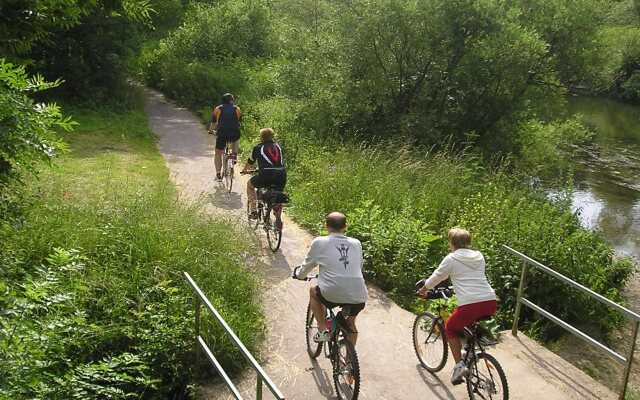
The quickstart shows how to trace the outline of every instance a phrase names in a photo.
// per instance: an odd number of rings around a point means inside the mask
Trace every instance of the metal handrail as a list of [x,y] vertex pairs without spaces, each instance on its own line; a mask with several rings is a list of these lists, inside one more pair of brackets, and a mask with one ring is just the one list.
[[240,340],[222,317],[213,306],[195,282],[187,272],[183,272],[185,280],[189,283],[196,295],[195,330],[195,336],[197,344],[201,347],[221,377],[236,399],[242,400],[243,399],[236,387],[227,375],[205,342],[200,335],[200,302],[202,302],[222,327],[232,342],[245,358],[251,368],[257,373],[256,399],[262,400],[262,383],[264,383],[276,399],[281,400],[285,400],[284,396]]
[[[501,245],[501,249],[506,252],[516,256],[522,260],[523,264],[517,297],[516,307],[512,329],[512,335],[517,336],[519,316],[520,316],[521,305],[527,306],[596,348],[611,358],[622,364],[626,364],[622,384],[622,388],[619,396],[619,400],[624,400],[625,397],[637,339],[640,326],[640,315],[610,300],[563,275],[547,267],[535,260],[505,245]],[[634,332],[630,348],[626,358],[567,323],[530,301],[522,297],[526,275],[527,265],[531,265],[548,274],[560,280],[574,288],[617,310],[622,313],[628,318],[635,322]]]

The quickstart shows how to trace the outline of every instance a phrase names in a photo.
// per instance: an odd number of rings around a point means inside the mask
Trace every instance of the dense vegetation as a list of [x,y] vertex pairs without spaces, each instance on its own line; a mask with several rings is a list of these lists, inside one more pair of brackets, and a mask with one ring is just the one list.
[[[131,111],[123,113],[81,110],[74,112],[79,125],[75,133],[63,135],[71,152],[58,158],[56,171],[42,170],[38,180],[24,179],[25,188],[12,183],[10,188],[16,201],[11,214],[3,214],[4,229],[0,230],[0,309],[2,313],[0,324],[0,375],[0,399],[36,398],[59,399],[82,398],[178,398],[191,395],[197,372],[208,371],[196,365],[193,339],[194,299],[180,272],[189,272],[249,348],[254,348],[262,328],[262,317],[256,294],[256,283],[247,272],[246,252],[251,244],[244,234],[229,224],[209,217],[197,205],[183,205],[168,178],[168,173],[147,125],[146,115],[137,107]],[[216,354],[231,372],[240,368],[243,359],[216,324],[204,320],[202,335],[214,346]]]
[[[310,2],[305,0],[291,2],[220,1],[214,14],[206,12],[207,6],[195,5],[186,14],[183,24],[143,55],[140,68],[145,81],[206,116],[220,92],[233,91],[246,112],[245,132],[251,138],[260,126],[273,125],[285,147],[291,173],[292,211],[300,222],[320,232],[322,215],[333,209],[345,211],[351,216],[351,233],[365,242],[367,276],[410,308],[412,283],[432,270],[447,249],[441,237],[449,226],[460,224],[474,231],[477,246],[484,251],[490,266],[489,276],[501,296],[501,321],[506,324],[512,317],[519,264],[499,251],[499,245],[505,242],[618,301],[633,268],[629,261],[614,259],[611,248],[598,235],[583,231],[565,201],[551,201],[523,184],[531,173],[562,157],[563,150],[590,139],[590,133],[575,120],[567,120],[560,114],[568,88],[582,82],[593,73],[600,28],[593,22],[603,20],[607,2],[587,1],[431,1],[427,2],[391,1]],[[527,294],[557,315],[577,324],[594,323],[606,334],[621,318],[537,274],[530,275]],[[546,337],[557,332],[544,325],[539,331]],[[527,313],[526,320],[539,321],[532,313]],[[571,297],[571,306],[557,299]]]

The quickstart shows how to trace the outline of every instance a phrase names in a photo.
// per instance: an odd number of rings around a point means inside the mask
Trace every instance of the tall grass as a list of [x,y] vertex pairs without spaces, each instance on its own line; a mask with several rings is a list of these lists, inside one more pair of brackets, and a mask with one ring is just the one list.
[[[180,275],[183,270],[189,272],[246,345],[253,350],[263,327],[261,308],[257,296],[257,284],[247,266],[246,255],[252,243],[246,233],[232,224],[204,213],[198,204],[183,204],[169,180],[164,161],[157,151],[144,114],[138,110],[122,114],[94,112],[83,110],[75,116],[82,126],[76,133],[67,136],[72,152],[59,160],[57,171],[42,173],[40,180],[29,185],[23,197],[28,201],[20,220],[13,221],[15,229],[4,233],[0,250],[0,288],[4,293],[0,305],[5,314],[0,329],[3,382],[0,387],[10,398],[100,398],[165,398],[187,394],[195,381],[193,326],[194,298]],[[203,334],[224,366],[233,372],[242,366],[242,357],[213,323],[203,323]]]

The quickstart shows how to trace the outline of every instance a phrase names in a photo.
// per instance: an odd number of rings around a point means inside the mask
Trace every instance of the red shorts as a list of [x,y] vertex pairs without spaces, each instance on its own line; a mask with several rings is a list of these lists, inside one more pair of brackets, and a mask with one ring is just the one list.
[[459,338],[465,326],[470,325],[479,318],[486,316],[493,316],[497,309],[497,301],[495,300],[481,302],[468,304],[457,307],[446,322],[445,327],[445,332],[447,339]]

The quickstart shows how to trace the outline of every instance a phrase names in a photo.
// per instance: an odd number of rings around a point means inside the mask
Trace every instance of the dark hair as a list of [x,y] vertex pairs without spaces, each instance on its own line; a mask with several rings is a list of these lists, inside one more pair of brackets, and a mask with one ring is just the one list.
[[225,103],[230,103],[234,98],[232,94],[230,93],[225,93],[222,97],[222,102]]
[[327,227],[336,230],[340,231],[345,229],[346,225],[346,217],[344,214],[337,212],[333,212],[328,214],[326,218],[326,223]]

